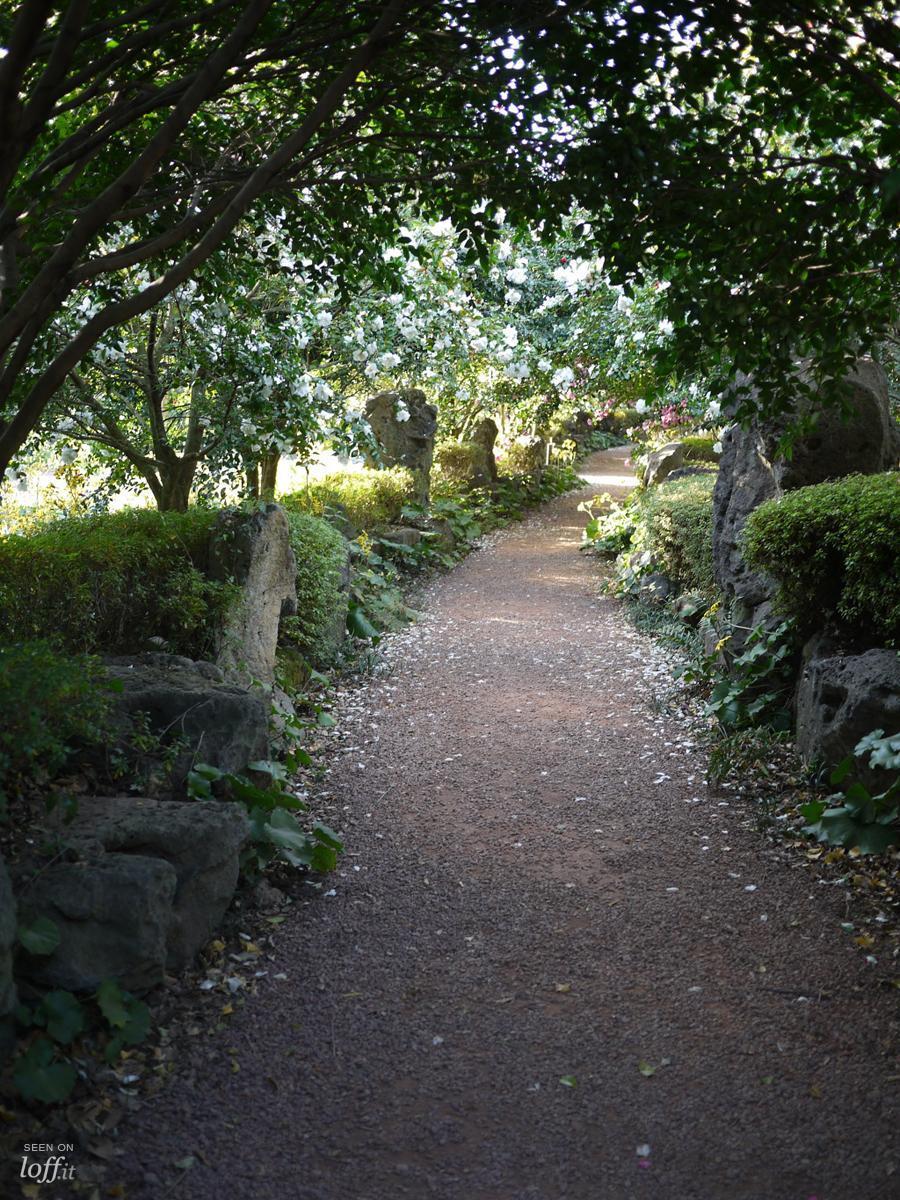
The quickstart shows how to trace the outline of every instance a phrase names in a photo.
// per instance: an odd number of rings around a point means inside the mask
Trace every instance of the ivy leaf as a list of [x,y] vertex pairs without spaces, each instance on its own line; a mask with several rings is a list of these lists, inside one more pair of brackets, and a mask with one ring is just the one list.
[[55,1061],[55,1048],[49,1038],[41,1037],[33,1042],[25,1053],[17,1057],[13,1065],[13,1081],[20,1094],[27,1100],[36,1100],[47,1104],[60,1102],[70,1095],[78,1076],[71,1063]]
[[67,990],[56,990],[47,993],[41,998],[40,1007],[46,1019],[46,1028],[49,1035],[59,1044],[69,1044],[84,1030],[86,1023],[84,1009],[77,997]]
[[20,926],[18,930],[18,941],[28,953],[37,956],[48,956],[56,950],[60,942],[60,934],[57,925],[47,917],[38,917],[28,926]]

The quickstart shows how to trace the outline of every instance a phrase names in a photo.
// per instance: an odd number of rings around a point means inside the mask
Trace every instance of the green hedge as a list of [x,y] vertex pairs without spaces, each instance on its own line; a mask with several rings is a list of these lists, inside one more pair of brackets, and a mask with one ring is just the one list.
[[820,625],[824,614],[836,619],[848,632],[870,644],[900,647],[900,572],[897,565],[900,542],[900,474],[893,472],[874,476],[857,475],[788,492],[783,498],[762,504],[752,513],[745,528],[744,547],[748,563],[771,574],[779,584],[779,603],[805,630]]
[[291,542],[296,560],[297,615],[283,620],[281,626],[281,641],[286,645],[295,647],[312,666],[323,667],[330,664],[343,640],[347,605],[347,593],[341,590],[342,574],[347,564],[347,543],[345,538],[327,522],[317,517],[287,510]]
[[49,784],[63,770],[74,749],[104,741],[108,733],[107,719],[112,695],[108,678],[98,660],[85,656],[71,658],[58,654],[46,641],[0,646],[0,760],[0,812],[5,811],[6,802],[23,790]]
[[484,449],[470,442],[449,441],[438,446],[435,453],[436,473],[436,483],[438,487],[442,483],[464,489],[477,477],[485,462]]
[[687,435],[678,439],[684,447],[684,459],[686,463],[709,463],[718,464],[720,457],[713,449],[717,439],[712,435]]
[[15,642],[46,638],[70,652],[131,652],[148,647],[150,638],[163,638],[167,649],[197,658],[210,654],[233,588],[206,578],[210,532],[218,514],[212,510],[193,509],[186,513],[161,513],[150,510],[131,510],[85,518],[68,518],[48,525],[30,536],[12,535],[0,539],[0,641]]
[[394,523],[399,520],[403,506],[414,498],[414,484],[412,474],[404,468],[396,467],[382,470],[368,469],[351,472],[336,472],[311,481],[306,489],[282,496],[279,502],[289,510],[327,517],[330,510],[338,510],[357,531],[370,529],[377,525]]
[[664,573],[685,589],[695,589],[712,596],[715,591],[712,551],[712,496],[715,476],[694,476],[667,483],[649,490],[641,500],[639,522],[639,543],[653,550]]

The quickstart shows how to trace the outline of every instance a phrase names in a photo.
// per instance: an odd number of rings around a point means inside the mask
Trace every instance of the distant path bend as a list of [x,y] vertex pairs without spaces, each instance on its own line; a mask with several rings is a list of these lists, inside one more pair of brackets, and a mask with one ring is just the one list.
[[[659,657],[597,590],[596,565],[576,553],[583,521],[574,494],[558,499],[428,587],[424,621],[392,639],[387,652],[394,671],[341,698],[342,747],[329,780],[347,831],[348,850],[332,897],[319,897],[282,930],[276,975],[219,1037],[220,1053],[147,1105],[125,1141],[131,1200],[167,1195],[173,1160],[199,1151],[203,1157],[176,1192],[196,1200],[877,1200],[900,1196],[895,1068],[887,1057],[897,1014],[891,997],[878,992],[863,957],[840,931],[841,897],[774,859],[738,805],[704,787],[704,760],[685,728],[654,705]],[[623,450],[595,454],[584,467],[593,494],[628,484]]]

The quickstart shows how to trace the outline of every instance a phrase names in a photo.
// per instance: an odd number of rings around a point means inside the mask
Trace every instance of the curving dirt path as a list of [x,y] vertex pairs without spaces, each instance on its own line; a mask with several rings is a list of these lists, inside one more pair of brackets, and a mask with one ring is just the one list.
[[[597,595],[596,566],[578,556],[580,496],[567,496],[505,533],[427,590],[424,621],[390,641],[392,673],[342,697],[341,745],[329,781],[343,808],[349,850],[332,896],[317,897],[281,935],[277,974],[219,1038],[219,1058],[192,1069],[144,1109],[124,1139],[129,1200],[169,1196],[174,1159],[198,1152],[202,1160],[177,1187],[177,1195],[204,1200],[789,1200],[879,1200],[900,1195],[896,1068],[888,1058],[896,1006],[873,982],[873,970],[837,926],[844,914],[839,895],[775,860],[738,805],[705,789],[702,757],[677,717],[664,715],[655,699],[664,670],[654,649],[625,625],[614,603]],[[622,451],[595,455],[584,469],[604,491],[624,471]]]

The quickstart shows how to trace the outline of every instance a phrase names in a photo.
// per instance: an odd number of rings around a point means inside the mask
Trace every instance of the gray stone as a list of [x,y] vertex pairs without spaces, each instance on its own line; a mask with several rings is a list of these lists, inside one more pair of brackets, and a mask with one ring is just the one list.
[[98,843],[108,853],[128,853],[163,859],[175,869],[177,882],[166,937],[166,966],[174,971],[185,967],[214,933],[231,902],[238,880],[240,851],[250,835],[249,821],[243,804],[214,801],[180,802],[127,797],[99,798],[81,798],[76,819],[66,830],[66,840],[76,846],[83,841]]
[[473,458],[473,472],[471,481],[474,487],[492,487],[497,483],[498,473],[495,452],[495,445],[499,431],[493,419],[485,417],[475,427],[467,441],[477,451]]
[[420,544],[423,536],[422,531],[411,526],[386,526],[378,529],[378,537],[382,540],[409,547],[414,547]]
[[16,906],[8,873],[2,857],[0,857],[0,1062],[11,1049],[13,1038],[13,1029],[10,1016],[17,1003],[17,996],[13,974],[13,952],[16,939]]
[[[873,649],[859,655],[810,658],[803,668],[796,693],[796,744],[803,758],[809,762],[820,762],[832,767],[853,753],[855,747],[864,736],[879,728],[888,736],[900,732],[900,655],[893,649]],[[859,759],[854,774],[871,789],[881,792],[896,775],[879,768],[870,768],[865,760]]]
[[[382,451],[381,465],[369,457],[369,465],[404,466],[413,472],[417,501],[424,504],[428,501],[438,413],[436,408],[428,403],[425,394],[417,389],[378,393],[366,402],[365,414]],[[408,420],[399,420],[398,415],[405,409],[409,414]]]
[[214,579],[238,583],[241,593],[230,607],[220,634],[217,661],[229,678],[246,685],[260,684],[269,689],[274,683],[275,661],[281,616],[296,613],[296,564],[291,546],[289,525],[283,509],[274,503],[249,513],[229,510],[219,515],[211,537],[209,575]]
[[[787,491],[854,473],[873,474],[895,466],[900,452],[900,430],[890,414],[886,376],[878,364],[864,358],[845,379],[850,417],[845,422],[836,408],[821,410],[814,431],[796,440],[790,460],[778,455],[778,445],[791,419],[810,414],[811,401],[800,397],[791,412],[776,419],[754,421],[745,430],[735,425],[723,434],[723,451],[714,493],[713,555],[716,579],[726,596],[739,600],[748,614],[774,596],[775,584],[766,574],[750,570],[743,558],[740,540],[749,514],[763,501],[779,497]],[[737,384],[752,387],[752,381],[742,376]]]
[[684,467],[684,445],[679,442],[671,442],[649,454],[642,484],[647,488],[661,484],[672,472]]
[[29,923],[40,915],[53,920],[60,932],[60,945],[50,956],[20,956],[19,972],[32,983],[45,987],[92,993],[105,978],[115,978],[130,991],[141,993],[162,982],[166,960],[166,947],[178,882],[176,867],[160,858],[131,853],[104,854],[102,850],[80,862],[55,862],[19,887],[19,905],[22,921]]
[[221,669],[216,665],[158,652],[147,652],[133,656],[119,656],[104,660],[109,674],[121,682],[123,690],[114,699],[114,713],[123,743],[137,720],[145,720],[150,731],[164,740],[182,739],[185,745],[175,761],[166,789],[183,796],[186,776],[194,762],[207,763],[224,771],[239,771],[255,760],[268,757],[267,704],[263,696],[226,683]]
[[658,572],[653,572],[642,577],[638,593],[639,599],[647,603],[662,604],[675,593],[675,588],[671,580],[665,574]]

